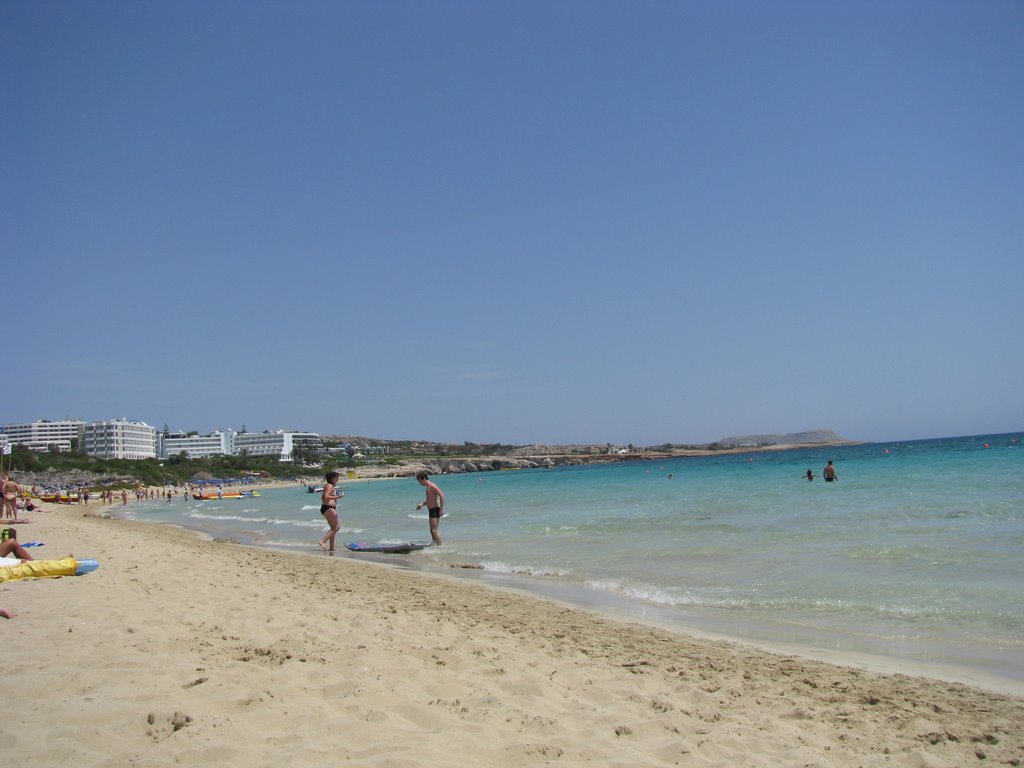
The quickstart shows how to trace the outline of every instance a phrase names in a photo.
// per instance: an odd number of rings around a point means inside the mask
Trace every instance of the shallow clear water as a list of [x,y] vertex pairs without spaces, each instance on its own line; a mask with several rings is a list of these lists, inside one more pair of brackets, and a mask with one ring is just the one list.
[[[1024,681],[1024,433],[783,452],[434,477],[448,497],[441,532],[446,544],[411,555],[380,559],[502,582],[591,605],[631,606],[634,614],[749,639],[777,641],[962,666]],[[152,502],[129,505],[127,517],[173,523],[260,545],[319,552],[315,542],[326,528],[319,510],[319,497],[298,486],[240,500]],[[342,541],[429,540],[426,513],[414,511],[424,492],[414,479],[348,482],[341,505]],[[809,467],[818,475],[828,458],[835,459],[839,482],[801,479]],[[452,565],[484,566],[478,571],[450,570]]]

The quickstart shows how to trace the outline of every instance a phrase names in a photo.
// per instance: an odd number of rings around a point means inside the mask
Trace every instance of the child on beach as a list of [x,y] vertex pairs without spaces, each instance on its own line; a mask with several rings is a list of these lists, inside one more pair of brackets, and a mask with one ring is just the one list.
[[443,493],[437,485],[429,480],[429,476],[426,471],[422,471],[417,474],[417,482],[426,489],[426,496],[425,501],[417,505],[416,509],[419,510],[426,506],[429,514],[429,528],[434,545],[441,545],[442,541],[438,532],[440,518],[444,515],[443,509],[445,498]]
[[[320,511],[330,525],[330,529],[318,543],[320,547],[326,551],[335,552],[335,535],[341,530],[337,512],[337,499],[343,496],[345,492],[336,490],[336,484],[341,475],[336,471],[330,471],[325,477],[326,482],[322,494]],[[327,545],[329,541],[329,549]]]

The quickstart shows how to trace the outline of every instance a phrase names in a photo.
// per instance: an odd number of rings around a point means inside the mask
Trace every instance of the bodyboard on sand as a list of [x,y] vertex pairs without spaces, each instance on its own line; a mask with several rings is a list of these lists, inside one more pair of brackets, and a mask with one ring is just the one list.
[[372,544],[360,542],[346,542],[345,547],[349,550],[355,552],[389,553],[400,554],[404,554],[423,549],[430,546],[432,542],[412,542],[390,543],[380,543]]

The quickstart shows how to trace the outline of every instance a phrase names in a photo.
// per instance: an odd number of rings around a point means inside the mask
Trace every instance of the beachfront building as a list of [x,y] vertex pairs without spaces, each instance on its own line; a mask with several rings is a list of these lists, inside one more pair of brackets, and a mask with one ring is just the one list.
[[81,444],[81,432],[86,423],[79,419],[66,419],[58,421],[38,420],[30,423],[8,424],[0,426],[0,430],[11,445],[19,445],[38,452],[55,451],[68,452],[75,446]]
[[143,422],[131,422],[123,418],[116,420],[94,422],[84,425],[82,431],[81,450],[88,455],[106,459],[142,459],[155,458],[157,441],[155,428]]
[[234,455],[272,456],[283,462],[292,462],[296,447],[305,453],[319,455],[324,449],[319,433],[279,430],[259,432],[241,432],[234,434]]
[[217,430],[207,435],[189,435],[182,433],[158,434],[157,439],[158,443],[157,454],[162,459],[184,453],[186,458],[192,459],[205,458],[216,455],[233,455],[233,449],[235,432],[229,429],[225,432]]

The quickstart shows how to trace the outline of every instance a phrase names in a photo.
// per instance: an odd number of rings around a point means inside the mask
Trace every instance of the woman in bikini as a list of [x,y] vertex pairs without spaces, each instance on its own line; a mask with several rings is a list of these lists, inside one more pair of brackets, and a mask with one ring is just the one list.
[[318,543],[320,547],[326,551],[335,552],[335,535],[341,530],[337,510],[337,500],[343,496],[345,492],[336,490],[336,484],[340,476],[337,471],[331,471],[325,477],[326,484],[322,493],[320,511],[330,525],[330,529]]

